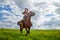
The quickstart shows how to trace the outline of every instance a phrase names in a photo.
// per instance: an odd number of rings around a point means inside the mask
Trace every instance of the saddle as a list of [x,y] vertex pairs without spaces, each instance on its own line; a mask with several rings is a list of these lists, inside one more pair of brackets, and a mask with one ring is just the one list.
[[[25,24],[25,19],[20,20],[22,21],[18,21],[18,23],[16,24],[21,25]],[[33,23],[29,22],[31,26],[33,25],[31,24]]]

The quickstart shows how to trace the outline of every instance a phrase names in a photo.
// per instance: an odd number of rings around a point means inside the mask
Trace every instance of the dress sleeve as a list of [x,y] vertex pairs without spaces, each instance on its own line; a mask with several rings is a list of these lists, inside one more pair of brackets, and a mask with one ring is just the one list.
[[21,13],[24,14],[24,12]]
[[32,16],[35,16],[35,13],[31,11],[30,12]]

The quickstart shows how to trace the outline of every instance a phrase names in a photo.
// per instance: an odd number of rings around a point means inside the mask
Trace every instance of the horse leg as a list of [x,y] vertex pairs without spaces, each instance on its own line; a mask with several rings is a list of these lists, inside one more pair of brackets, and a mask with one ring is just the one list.
[[30,33],[30,27],[29,29],[29,35]]
[[27,34],[30,34],[30,28],[25,28],[27,33],[26,34],[27,37]]
[[30,34],[30,28],[27,28],[27,33]]
[[21,34],[23,29],[21,26],[20,29]]
[[[25,27],[26,31],[27,33],[27,27],[26,29]],[[27,36],[27,34],[26,32],[25,36]]]

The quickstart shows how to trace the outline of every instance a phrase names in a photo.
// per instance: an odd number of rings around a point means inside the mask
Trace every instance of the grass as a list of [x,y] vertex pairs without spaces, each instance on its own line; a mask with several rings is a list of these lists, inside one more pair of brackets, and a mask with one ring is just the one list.
[[30,35],[26,36],[25,35],[25,34],[26,33],[24,29],[22,35],[19,30],[20,29],[0,29],[0,40],[60,40],[60,30],[32,30],[30,31]]

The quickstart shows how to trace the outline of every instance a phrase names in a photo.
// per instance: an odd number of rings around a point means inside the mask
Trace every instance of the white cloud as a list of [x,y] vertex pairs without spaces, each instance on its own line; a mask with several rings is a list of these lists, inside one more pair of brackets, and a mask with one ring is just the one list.
[[[17,25],[17,21],[22,19],[23,15],[22,16],[21,11],[19,7],[17,7],[19,6],[15,4],[14,1],[9,0],[5,0],[5,3],[1,4],[4,6],[5,5],[9,5],[12,10],[10,11],[5,10],[1,10],[0,13],[4,14],[3,18],[7,18],[7,19],[0,21],[1,22],[0,25],[1,23],[0,27],[8,28],[14,28],[19,27]],[[10,15],[5,15],[8,14]],[[11,26],[12,27],[10,27],[10,26]]]
[[[11,28],[18,27],[16,24],[18,20],[21,20],[22,18],[23,17],[22,12],[25,7],[29,8],[29,10],[31,10],[34,11],[37,14],[32,18],[33,27],[31,27],[36,29],[57,29],[60,28],[60,27],[59,27],[60,25],[58,25],[59,23],[58,20],[60,20],[60,14],[57,14],[58,11],[57,12],[55,12],[57,8],[58,9],[58,7],[54,6],[54,4],[52,3],[57,2],[60,3],[60,0],[19,0],[17,1],[17,0],[5,0],[5,2],[1,3],[5,5],[10,5],[10,7],[12,10],[11,11],[2,10],[1,13],[3,13],[3,14],[9,14],[10,16],[6,16],[6,15],[4,15],[3,17],[7,18],[7,19],[3,20],[4,22],[0,22],[0,24],[5,25],[5,26],[11,26]],[[57,27],[53,27],[57,25]],[[56,23],[54,23],[56,21]],[[55,24],[58,23],[58,24]],[[36,5],[38,5],[36,6]],[[46,15],[48,15],[46,16]],[[6,22],[4,23],[4,22]],[[6,25],[6,24],[8,24]],[[4,7],[4,6],[3,7]]]

